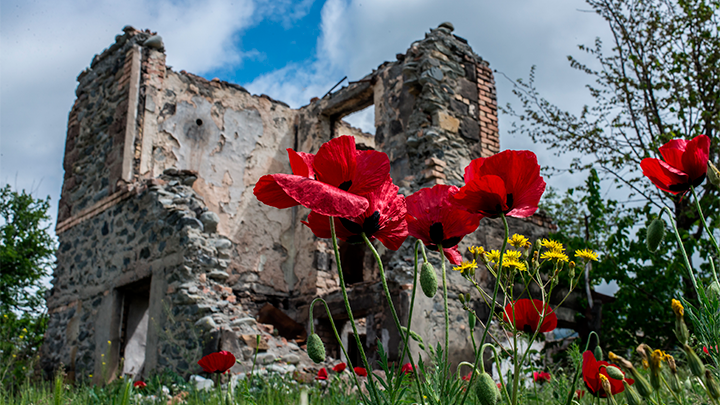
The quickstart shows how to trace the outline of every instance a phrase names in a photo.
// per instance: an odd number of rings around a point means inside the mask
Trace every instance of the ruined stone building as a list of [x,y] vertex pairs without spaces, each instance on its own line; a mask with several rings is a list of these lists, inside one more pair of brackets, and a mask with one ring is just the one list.
[[[309,303],[318,295],[327,299],[352,361],[357,362],[357,351],[340,296],[331,243],[315,237],[301,222],[309,212],[303,207],[281,210],[260,204],[251,192],[255,183],[264,173],[291,173],[286,148],[315,153],[323,142],[346,133],[354,136],[359,147],[383,151],[390,157],[392,178],[404,195],[435,184],[462,185],[463,168],[473,159],[500,151],[495,86],[490,65],[473,51],[464,39],[454,35],[452,25],[445,22],[366,76],[297,110],[266,95],[253,95],[240,86],[215,79],[210,81],[166,66],[161,39],[153,33],[129,27],[78,76],[77,97],[69,116],[64,163],[65,176],[59,208],[57,265],[48,299],[49,325],[42,353],[42,366],[49,371],[62,363],[75,379],[123,372],[136,375],[169,368],[185,374],[200,372],[196,362],[202,354],[220,350],[231,350],[241,362],[234,371],[246,370],[260,335],[258,363],[269,370],[288,371],[310,366],[302,348],[307,332]],[[379,340],[396,360],[399,338],[383,296],[374,259],[361,245],[341,245],[351,304],[369,354],[375,357]],[[380,248],[400,317],[406,322],[412,285],[412,237],[397,253]],[[467,316],[457,299],[458,293],[470,293],[480,303],[479,295],[457,274],[450,273],[452,360],[469,360],[471,346],[466,324]],[[430,344],[443,339],[442,295],[430,300],[419,294],[411,326]],[[461,253],[471,244],[499,247],[503,232],[499,220],[483,219],[479,230],[461,243]],[[511,219],[511,230],[533,238],[548,233],[550,220],[539,214],[525,220]],[[376,133],[370,135],[348,125],[341,118],[368,107],[374,108]],[[342,358],[331,332],[328,315],[316,307],[315,324],[332,358]],[[487,274],[479,273],[480,281],[488,284]],[[561,320],[573,317],[558,310]],[[479,313],[489,313],[478,304]]]

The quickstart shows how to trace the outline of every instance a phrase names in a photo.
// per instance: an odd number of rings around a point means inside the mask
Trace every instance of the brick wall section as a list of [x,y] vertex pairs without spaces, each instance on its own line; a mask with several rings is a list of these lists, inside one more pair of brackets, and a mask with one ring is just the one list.
[[65,174],[59,207],[58,219],[59,223],[96,204],[105,198],[121,190],[117,183],[122,177],[123,152],[126,133],[128,105],[128,94],[132,61],[130,54],[134,45],[147,39],[149,34],[128,28],[124,34],[117,37],[115,43],[101,54],[94,57],[90,67],[78,76],[77,98],[69,115],[65,156],[63,164]]
[[487,63],[477,64],[478,109],[479,109],[481,156],[488,157],[500,151],[498,124],[497,103],[497,97],[495,83],[493,73]]

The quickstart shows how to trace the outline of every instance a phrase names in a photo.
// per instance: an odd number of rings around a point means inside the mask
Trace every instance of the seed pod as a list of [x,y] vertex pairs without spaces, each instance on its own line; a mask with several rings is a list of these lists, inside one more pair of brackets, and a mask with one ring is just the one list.
[[597,361],[603,361],[603,352],[600,346],[599,345],[595,347],[594,351],[594,355]]
[[625,377],[621,370],[614,366],[606,366],[606,370],[609,376],[614,379],[617,380],[623,381]]
[[720,389],[710,370],[705,370],[705,384],[709,395],[715,400],[720,399]]
[[717,187],[720,187],[720,171],[712,162],[708,161],[708,163],[707,178],[709,182]]
[[656,252],[659,246],[662,242],[664,238],[665,232],[665,222],[661,219],[654,219],[650,224],[647,229],[647,233],[646,242],[647,247],[650,252]]
[[481,405],[496,405],[500,400],[500,393],[495,382],[490,375],[486,373],[482,373],[475,384],[474,389],[475,389],[475,393]]
[[642,397],[647,398],[651,396],[653,391],[648,381],[633,367],[629,370],[632,375],[635,381],[635,386],[638,392]]
[[321,339],[317,334],[314,333],[309,336],[307,343],[307,347],[308,357],[316,363],[320,363],[325,361],[326,355],[325,348],[323,343]]
[[714,281],[707,287],[706,292],[707,295],[710,300],[720,300],[720,284],[716,281]]
[[476,325],[476,317],[474,313],[470,311],[468,311],[469,320],[468,318],[469,327],[471,331],[474,330],[474,329]]
[[623,384],[625,388],[625,398],[629,405],[642,405],[643,401],[635,389],[625,381],[623,379]]
[[686,353],[690,369],[693,375],[699,378],[703,378],[705,373],[705,366],[697,355],[691,347],[684,343],[683,347]]
[[421,287],[425,295],[429,298],[434,297],[437,292],[438,284],[437,280],[437,276],[433,267],[430,263],[424,262],[421,268],[420,281]]

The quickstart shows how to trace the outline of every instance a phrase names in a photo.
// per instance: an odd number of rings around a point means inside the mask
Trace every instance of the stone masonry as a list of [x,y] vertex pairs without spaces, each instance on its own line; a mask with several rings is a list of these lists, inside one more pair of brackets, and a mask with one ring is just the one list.
[[[326,141],[342,134],[354,135],[359,148],[382,150],[391,158],[391,175],[403,195],[437,184],[463,185],[463,169],[473,158],[489,156],[500,151],[494,79],[489,64],[474,53],[465,40],[452,34],[452,24],[443,23],[390,62],[386,62],[365,77],[298,110],[264,95],[254,95],[237,85],[168,68],[160,36],[126,26],[111,47],[94,57],[90,67],[78,76],[77,98],[70,113],[64,164],[65,176],[56,228],[60,243],[48,304],[50,317],[41,364],[48,373],[62,363],[75,379],[93,375],[96,382],[120,372],[140,376],[167,368],[186,374],[199,372],[198,357],[217,350],[230,350],[241,361],[232,371],[248,371],[254,350],[259,350],[258,362],[267,371],[313,373],[316,369],[302,349],[308,330],[309,303],[317,296],[325,297],[354,362],[357,353],[340,296],[336,266],[330,241],[316,238],[301,222],[309,212],[303,207],[280,210],[260,204],[252,194],[254,183],[264,174],[290,171],[286,148],[313,153]],[[340,245],[353,313],[362,322],[363,340],[371,358],[375,358],[380,341],[397,361],[399,337],[386,305],[373,256],[360,245]],[[378,246],[391,286],[392,296],[403,322],[407,322],[412,282],[412,237],[397,253]],[[469,292],[478,303],[479,295],[456,273],[449,271],[452,330],[451,360],[456,363],[470,358],[470,340],[457,294]],[[411,326],[432,346],[443,338],[442,296],[429,299],[418,293]],[[479,230],[461,243],[461,252],[473,243],[496,249],[503,239],[499,220],[483,219]],[[525,220],[510,219],[511,230],[536,239],[553,227],[549,218],[539,214]],[[324,310],[315,309],[315,328],[326,343],[329,357],[343,359]],[[367,134],[347,124],[342,117],[371,106],[375,109],[376,134]],[[478,276],[484,286],[490,284],[486,273]],[[413,354],[426,356],[413,344]],[[476,310],[481,314],[490,310],[479,305]]]

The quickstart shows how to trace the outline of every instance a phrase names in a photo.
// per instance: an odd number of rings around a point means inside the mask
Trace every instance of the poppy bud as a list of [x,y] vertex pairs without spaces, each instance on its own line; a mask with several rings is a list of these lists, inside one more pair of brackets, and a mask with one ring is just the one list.
[[468,321],[470,330],[473,331],[476,325],[476,318],[475,314],[471,311],[468,311],[469,319]]
[[665,224],[663,220],[656,218],[650,224],[647,229],[647,233],[646,242],[647,247],[650,252],[656,252],[659,246],[664,239],[665,231]]
[[421,287],[425,295],[429,298],[434,297],[437,291],[438,286],[436,273],[432,265],[428,262],[424,262],[421,268],[420,281]]
[[709,370],[705,370],[705,382],[706,388],[710,396],[715,400],[720,399],[720,389],[712,374]]
[[629,370],[632,375],[635,381],[635,385],[639,394],[645,398],[649,398],[653,391],[650,385],[646,379],[633,367]]
[[717,187],[720,187],[720,171],[712,162],[708,161],[707,170],[707,178],[710,183]]
[[623,379],[623,383],[625,390],[625,398],[629,405],[642,405],[643,401],[635,389],[625,381]]
[[481,405],[496,405],[500,400],[500,393],[495,382],[490,375],[486,373],[482,373],[475,384],[475,393]]
[[720,301],[720,285],[717,281],[713,281],[708,287],[706,290],[707,297],[711,300],[716,300]]
[[603,361],[603,352],[600,346],[599,345],[595,347],[594,351],[594,355],[597,361]]
[[326,355],[325,348],[323,343],[321,339],[317,334],[314,333],[309,336],[307,343],[307,351],[309,358],[316,363],[320,363],[325,361]]
[[609,365],[605,368],[609,376],[614,379],[622,381],[625,377],[621,370],[614,366]]
[[699,378],[703,378],[705,373],[705,369],[704,365],[700,359],[690,346],[684,343],[683,347],[686,353],[688,361],[689,366],[692,374]]

